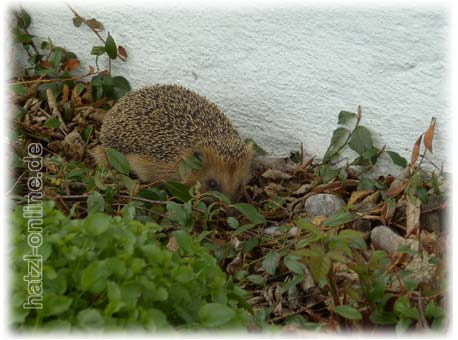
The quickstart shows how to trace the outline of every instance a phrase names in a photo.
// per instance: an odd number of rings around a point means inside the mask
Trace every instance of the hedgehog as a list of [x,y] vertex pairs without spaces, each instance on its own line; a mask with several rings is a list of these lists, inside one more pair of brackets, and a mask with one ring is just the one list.
[[[129,92],[116,104],[112,107],[103,120],[100,136],[101,145],[94,149],[93,155],[98,165],[107,161],[106,148],[113,148],[126,155],[133,173],[143,182],[155,182],[176,181],[191,185],[199,182],[201,191],[219,191],[233,200],[238,200],[250,177],[250,168],[252,156],[252,145],[244,143],[237,131],[218,106],[199,94],[179,85],[151,85]],[[178,164],[191,155],[201,161],[202,167],[183,178],[179,175]]]

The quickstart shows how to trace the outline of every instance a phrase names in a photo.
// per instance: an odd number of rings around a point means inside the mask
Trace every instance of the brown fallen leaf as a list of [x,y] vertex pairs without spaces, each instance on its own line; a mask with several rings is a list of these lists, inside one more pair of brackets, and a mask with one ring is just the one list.
[[261,176],[265,178],[276,180],[290,179],[292,176],[280,170],[276,169],[269,169],[265,171]]
[[414,145],[411,156],[411,163],[412,165],[415,164],[418,158],[420,149],[421,140],[423,136],[423,134],[421,134],[418,138]]
[[127,58],[127,53],[124,47],[120,45],[118,47],[118,53],[122,60],[125,61]]
[[423,139],[425,147],[432,153],[432,143],[434,135],[435,127],[436,123],[436,119],[434,116],[431,120],[430,126],[429,127],[424,136],[424,139]]
[[385,191],[385,195],[389,196],[393,196],[393,197],[397,195],[403,191],[406,185],[406,183],[398,179],[394,179],[389,188]]
[[360,201],[369,195],[372,191],[370,190],[358,190],[360,191],[355,191],[351,193],[350,199],[349,199],[347,204],[350,205],[352,205]]
[[414,197],[406,200],[406,238],[413,234],[417,234],[419,230],[420,226],[421,202],[418,198]]
[[64,84],[63,88],[63,92],[61,101],[61,105],[63,105],[68,101],[70,92],[69,88],[67,84]]
[[169,240],[167,244],[167,247],[170,251],[175,252],[179,249],[179,246],[174,236],[172,236]]
[[63,66],[64,70],[71,71],[79,67],[80,66],[80,62],[78,59],[74,58],[70,58],[66,60]]

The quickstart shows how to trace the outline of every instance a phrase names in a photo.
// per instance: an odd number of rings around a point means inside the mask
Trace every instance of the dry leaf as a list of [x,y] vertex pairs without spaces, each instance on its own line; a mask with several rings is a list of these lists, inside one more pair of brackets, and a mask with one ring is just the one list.
[[238,272],[242,269],[243,265],[243,261],[239,254],[238,256],[233,259],[228,265],[226,269],[226,272],[231,275],[232,275]]
[[418,198],[414,197],[414,198],[407,199],[406,204],[406,239],[410,235],[417,234],[420,226],[421,202]]
[[268,169],[268,170],[264,172],[261,176],[264,178],[272,179],[277,180],[288,179],[292,178],[290,177],[292,176],[280,170],[274,169]]
[[127,53],[124,47],[120,45],[118,47],[118,53],[122,60],[126,60],[127,58]]
[[80,62],[78,59],[72,58],[68,58],[70,59],[67,59],[63,66],[65,70],[70,71],[71,71],[79,67],[80,66]]
[[172,236],[169,240],[167,244],[167,247],[170,251],[175,252],[179,249],[179,246],[174,236]]
[[427,149],[432,153],[432,143],[434,135],[435,127],[436,123],[436,119],[434,116],[431,120],[430,126],[429,127],[424,136],[424,144]]
[[390,196],[395,196],[402,192],[404,189],[406,185],[407,184],[398,179],[394,179],[389,188],[385,191],[385,195]]
[[419,154],[421,141],[423,134],[422,134],[416,141],[412,151],[411,159],[411,163],[412,165],[415,164],[418,158]]
[[64,84],[63,88],[63,92],[61,102],[62,105],[66,103],[68,100],[70,91],[68,85],[66,84]]
[[51,64],[48,60],[45,60],[41,61],[39,65],[41,66],[39,67],[46,68],[50,68],[52,65]]
[[367,196],[373,191],[370,190],[358,190],[360,191],[356,191],[352,192],[350,199],[349,199],[347,204],[350,205],[352,205],[360,201]]

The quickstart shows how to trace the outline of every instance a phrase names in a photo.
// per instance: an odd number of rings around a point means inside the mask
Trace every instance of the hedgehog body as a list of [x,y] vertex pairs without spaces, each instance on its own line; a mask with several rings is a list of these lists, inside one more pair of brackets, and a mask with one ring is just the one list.
[[[143,182],[174,180],[192,184],[199,181],[203,191],[218,190],[235,199],[249,179],[249,172],[252,155],[251,146],[245,144],[236,130],[220,109],[212,102],[192,91],[177,85],[153,85],[129,92],[109,111],[103,121],[100,138],[103,146],[94,149],[94,157],[98,163],[106,162],[106,154],[103,148],[113,148],[125,154],[133,171]],[[179,162],[190,155],[194,155],[202,161],[202,169],[195,171],[186,178],[180,178],[178,171]]]

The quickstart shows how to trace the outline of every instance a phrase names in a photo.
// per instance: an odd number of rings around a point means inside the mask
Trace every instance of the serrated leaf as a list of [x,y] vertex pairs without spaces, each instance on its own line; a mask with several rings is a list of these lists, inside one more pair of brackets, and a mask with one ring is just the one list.
[[352,320],[360,320],[362,319],[362,315],[358,310],[351,306],[347,305],[342,305],[344,306],[337,306],[335,310],[336,313],[347,319]]
[[394,164],[402,168],[405,168],[407,165],[407,160],[399,155],[398,153],[391,151],[387,151],[387,153],[390,157]]
[[117,55],[117,47],[115,42],[112,36],[109,34],[106,40],[105,45],[105,49],[110,59],[116,59]]
[[123,174],[128,175],[130,171],[130,167],[129,163],[127,159],[123,154],[116,150],[108,147],[107,152],[110,163],[114,169]]
[[298,274],[304,274],[305,269],[306,267],[303,263],[299,262],[299,257],[295,255],[288,255],[284,257],[283,261],[286,267],[292,272]]
[[373,144],[372,137],[370,132],[366,127],[362,126],[359,126],[354,129],[350,138],[349,144],[348,144],[350,148],[357,152],[359,155],[363,155],[363,153],[373,148]]

